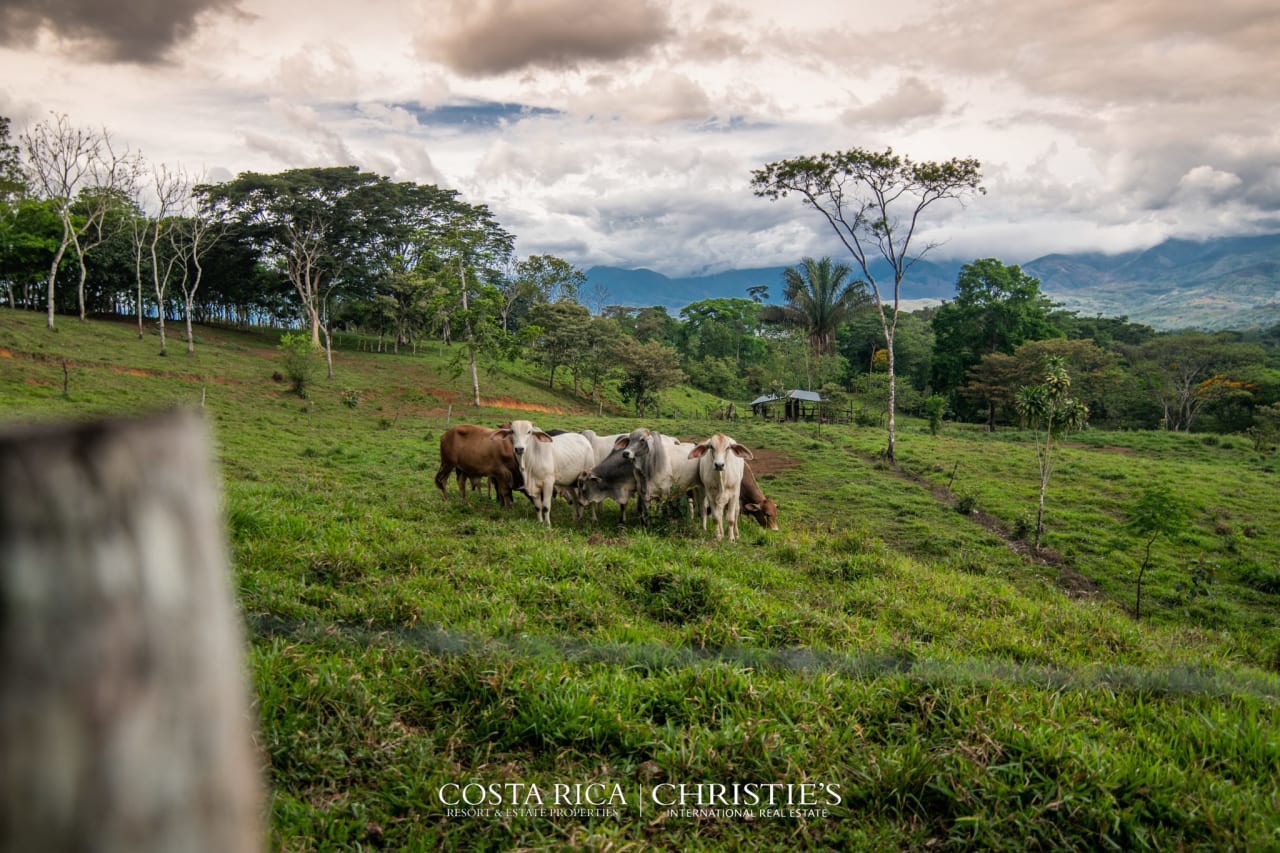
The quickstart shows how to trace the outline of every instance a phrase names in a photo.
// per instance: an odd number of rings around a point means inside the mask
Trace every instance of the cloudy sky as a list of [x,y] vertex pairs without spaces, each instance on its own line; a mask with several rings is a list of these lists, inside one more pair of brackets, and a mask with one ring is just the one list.
[[580,265],[644,266],[672,275],[779,264],[842,251],[821,220],[793,198],[772,202],[752,196],[750,171],[774,159],[853,147],[894,150],[922,161],[974,156],[982,162],[986,195],[930,213],[927,225],[938,258],[966,260],[985,255],[1021,263],[1052,251],[1119,251],[1169,238],[1280,232],[1280,5],[1267,0],[729,0],[0,0],[0,114],[12,118],[14,131],[59,112],[78,125],[101,127],[151,160],[224,179],[240,171],[351,163],[393,178],[453,186],[472,202],[488,204],[517,239],[520,255],[551,252]]

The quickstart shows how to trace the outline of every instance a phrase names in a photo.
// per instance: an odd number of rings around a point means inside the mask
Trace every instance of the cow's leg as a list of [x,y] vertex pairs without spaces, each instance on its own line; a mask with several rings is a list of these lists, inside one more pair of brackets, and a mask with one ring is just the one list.
[[435,477],[436,484],[442,494],[442,498],[447,499],[447,491],[446,489],[449,476],[453,471],[454,466],[449,462],[442,460],[440,468]]
[[723,540],[725,532],[725,514],[726,508],[725,504],[721,499],[722,496],[718,496],[714,506],[713,507],[716,523],[715,537],[718,541]]
[[491,475],[490,480],[493,488],[497,495],[498,502],[502,508],[511,508],[513,505],[512,490],[509,480],[509,475],[505,478],[501,478],[497,475]]
[[541,510],[542,514],[539,518],[540,521],[544,521],[549,528],[551,525],[551,514],[555,493],[554,481],[550,481],[542,488],[541,503]]

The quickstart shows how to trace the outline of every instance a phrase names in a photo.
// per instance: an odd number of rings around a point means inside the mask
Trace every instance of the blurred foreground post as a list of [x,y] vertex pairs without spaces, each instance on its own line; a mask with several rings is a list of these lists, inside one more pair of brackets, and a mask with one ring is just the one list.
[[173,413],[143,419],[11,429],[0,434],[0,851],[261,851],[262,786],[255,749],[241,626],[233,601],[219,500],[205,428],[193,414]]

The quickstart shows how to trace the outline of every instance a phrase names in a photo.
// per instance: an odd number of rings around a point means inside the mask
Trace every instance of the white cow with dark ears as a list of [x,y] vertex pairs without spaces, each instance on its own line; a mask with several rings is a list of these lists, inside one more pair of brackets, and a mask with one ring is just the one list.
[[493,436],[494,440],[509,436],[521,472],[524,478],[524,489],[533,501],[538,520],[550,526],[551,506],[557,487],[569,494],[575,511],[575,518],[581,518],[581,509],[576,499],[576,486],[579,475],[594,463],[592,444],[580,433],[563,433],[553,437],[527,420],[513,420],[508,427],[497,430]]

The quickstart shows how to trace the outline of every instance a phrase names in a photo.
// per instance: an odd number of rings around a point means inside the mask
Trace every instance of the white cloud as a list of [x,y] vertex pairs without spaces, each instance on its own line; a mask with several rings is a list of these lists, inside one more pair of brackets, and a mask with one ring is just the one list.
[[[691,0],[419,0],[368,0],[356,15],[343,0],[243,0],[237,5],[184,0],[169,16],[180,24],[133,51],[163,53],[165,66],[89,61],[65,53],[50,32],[72,30],[41,22],[41,37],[0,44],[0,113],[14,117],[15,130],[55,109],[79,124],[103,126],[154,161],[234,172],[354,163],[393,177],[455,186],[471,201],[490,203],[526,253],[560,250],[572,261],[644,265],[674,273],[709,267],[773,265],[842,251],[818,215],[797,203],[769,203],[750,195],[749,171],[773,159],[840,148],[892,148],[920,160],[972,155],[983,162],[987,197],[930,212],[926,226],[947,253],[1025,261],[1048,251],[1133,248],[1172,235],[1212,235],[1280,229],[1280,107],[1272,89],[1280,74],[1280,20],[1270,0],[1230,0],[1208,5],[1187,0],[1088,0],[1065,6],[1055,0],[904,0],[891,6],[860,0],[837,6],[823,0],[738,0],[708,4]],[[430,111],[501,106],[470,124]]]

